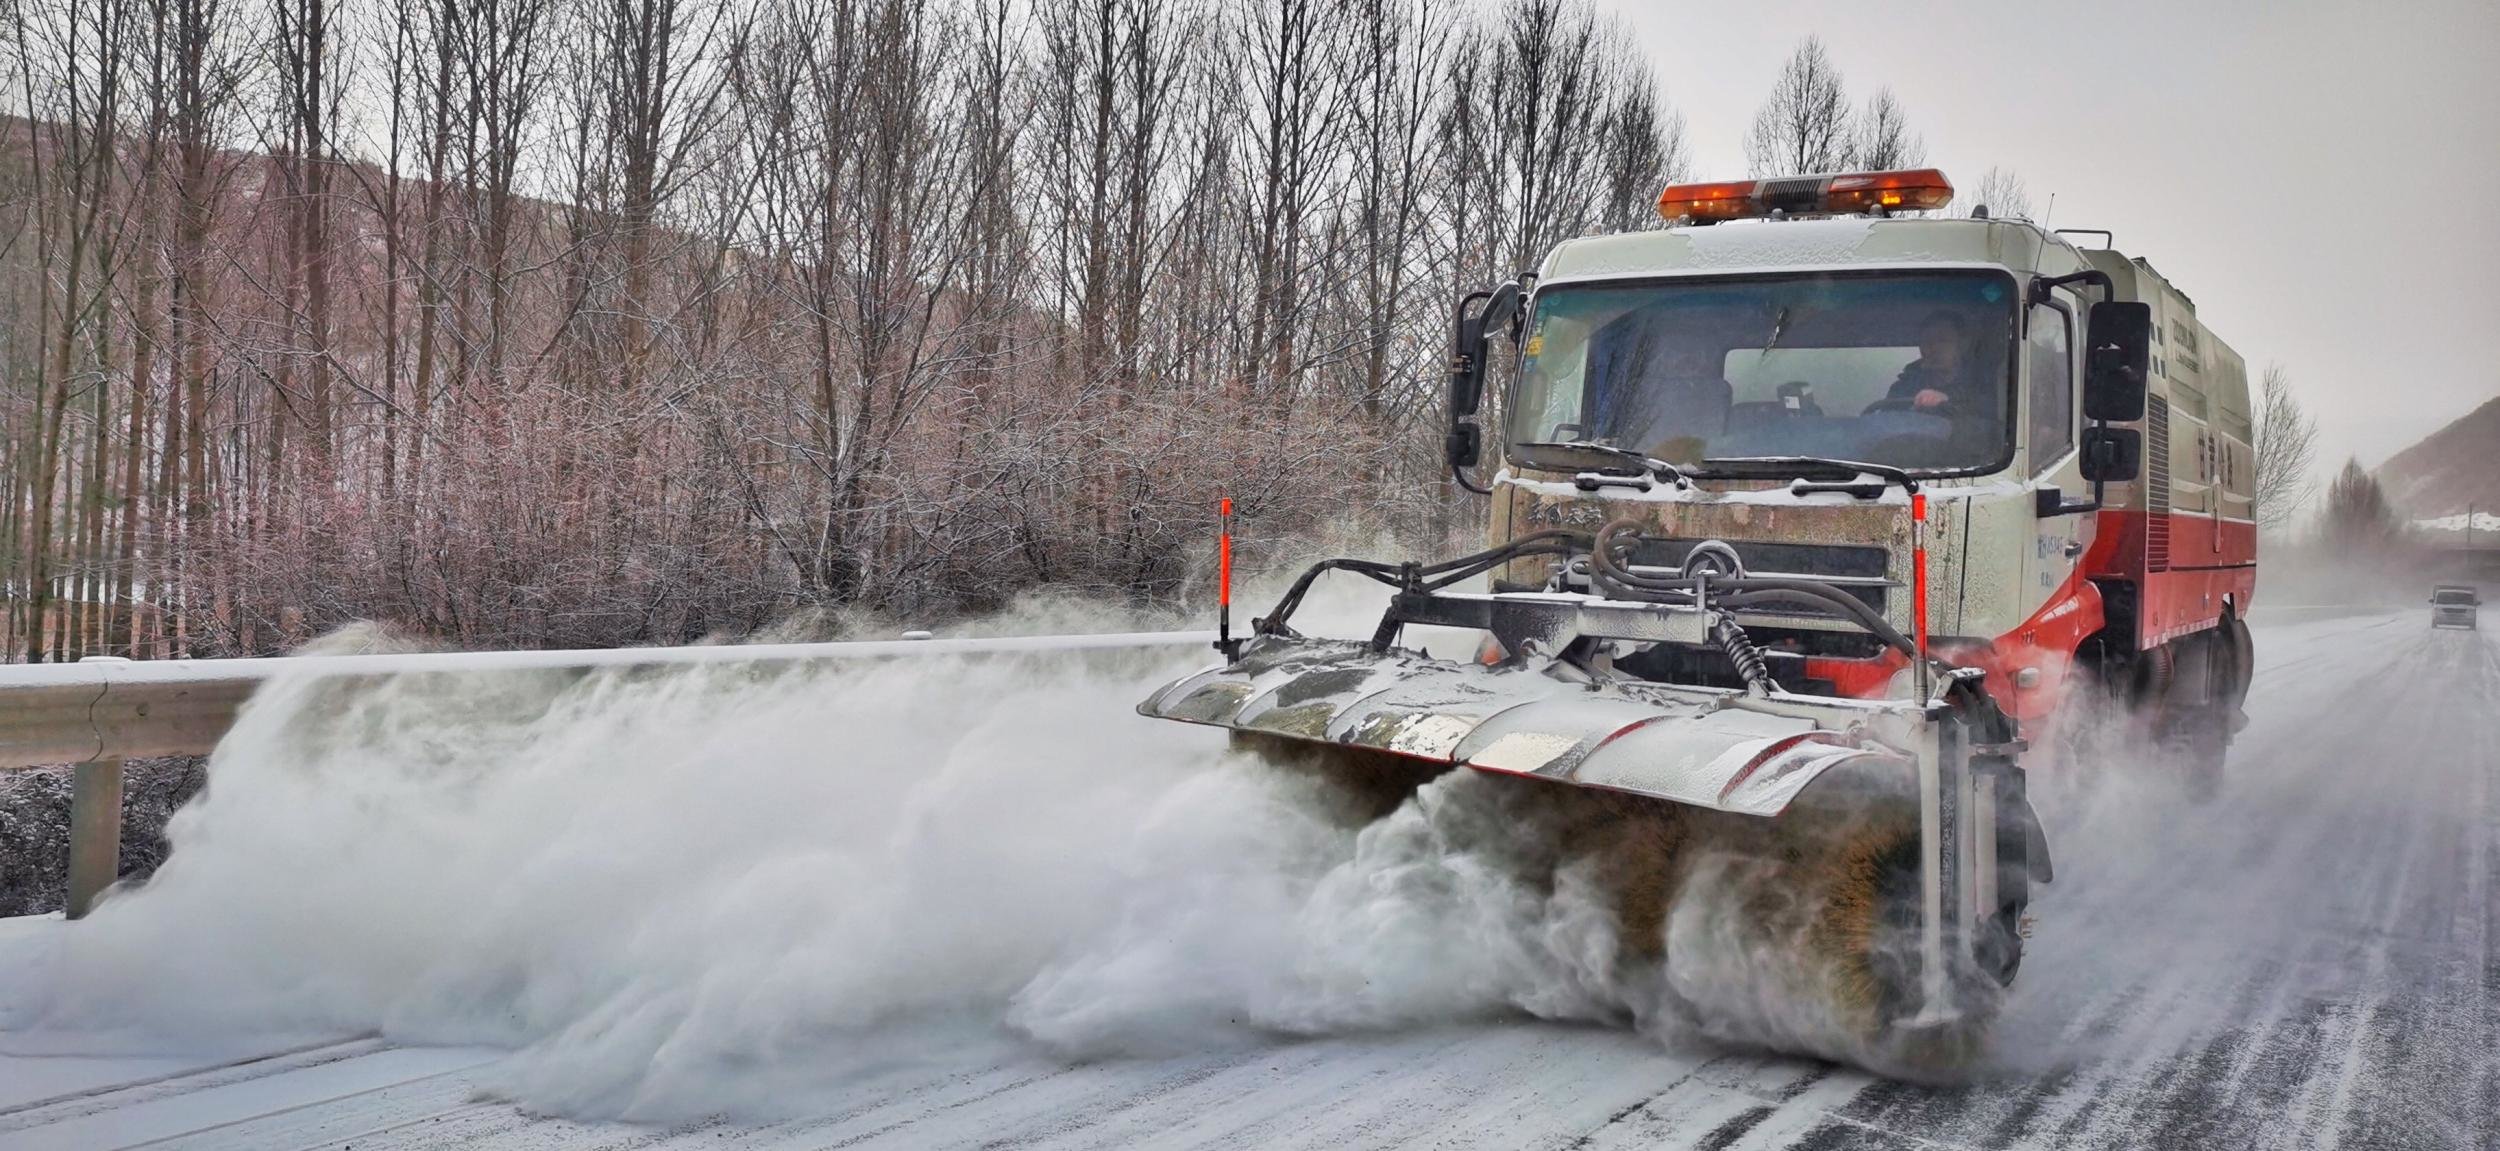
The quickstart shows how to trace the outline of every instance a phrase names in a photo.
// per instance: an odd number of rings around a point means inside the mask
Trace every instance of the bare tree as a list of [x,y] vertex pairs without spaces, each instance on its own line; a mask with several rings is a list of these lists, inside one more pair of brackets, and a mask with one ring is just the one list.
[[[332,0],[279,0],[272,38],[280,90],[282,136],[273,150],[287,195],[281,310],[286,314],[284,349],[272,372],[279,404],[288,411],[306,439],[304,465],[312,471],[309,486],[317,492],[330,486],[335,445],[332,351],[331,202],[341,51],[333,23],[338,5]],[[302,397],[293,393],[299,362],[306,379]]]
[[2370,557],[2401,534],[2401,525],[2377,478],[2359,465],[2357,459],[2349,459],[2328,487],[2323,512],[2323,527],[2327,541],[2340,553],[2355,558]]
[[1853,165],[1857,135],[1842,77],[1819,38],[1808,36],[1791,55],[1765,101],[1758,109],[1744,143],[1750,172],[1757,176],[1823,173],[1847,169]]
[[1409,5],[1396,0],[1365,0],[1358,12],[1362,68],[1354,99],[1353,204],[1362,355],[1361,402],[1367,415],[1389,417],[1400,404],[1392,392],[1392,372],[1414,377],[1413,366],[1433,353],[1418,355],[1413,343],[1401,348],[1401,323],[1417,313],[1425,277],[1427,213],[1435,141],[1431,132],[1441,97],[1439,82],[1449,54],[1453,20],[1434,17],[1437,6],[1426,0]]
[[1906,113],[1889,87],[1879,90],[1870,98],[1863,113],[1856,119],[1856,133],[1848,166],[1871,170],[1891,170],[1915,167],[1925,162],[1924,141],[1908,127]]
[[1164,231],[1176,207],[1165,197],[1181,113],[1189,93],[1179,90],[1197,47],[1192,18],[1175,0],[1083,0],[1044,8],[1040,19],[1039,118],[1028,169],[1042,209],[1037,223],[1053,235],[1058,311],[1074,323],[1072,368],[1081,380],[1113,379],[1125,388],[1133,382],[1146,311],[1148,281],[1162,254],[1150,241]]
[[2024,183],[2017,172],[1992,165],[1971,192],[1959,197],[1958,214],[1968,216],[1983,205],[1991,217],[2001,219],[2030,219],[2032,212],[2032,205]]
[[1664,172],[1680,149],[1680,124],[1657,102],[1654,77],[1641,67],[1622,31],[1579,0],[1511,0],[1490,25],[1473,28],[1452,54],[1443,127],[1446,227],[1458,249],[1454,266],[1462,283],[1528,268],[1556,243],[1606,225],[1610,203],[1644,171]]
[[1332,189],[1322,177],[1340,152],[1351,100],[1346,63],[1352,44],[1345,5],[1314,0],[1256,0],[1235,29],[1228,54],[1242,65],[1246,122],[1238,139],[1244,151],[1239,168],[1251,182],[1252,199],[1246,204],[1253,265],[1251,321],[1244,378],[1266,377],[1269,387],[1283,388],[1297,372],[1298,338],[1306,324],[1304,267],[1316,254],[1305,250],[1315,239],[1313,221]]
[[[58,497],[67,485],[65,440],[75,396],[82,339],[99,316],[107,270],[97,266],[104,235],[123,85],[121,62],[123,7],[111,0],[69,0],[61,11],[18,15],[14,46],[26,104],[57,116],[49,124],[25,123],[31,197],[23,207],[33,218],[36,258],[48,273],[38,282],[35,327],[44,352],[20,361],[33,380],[33,459],[27,482],[25,569],[12,575],[24,581],[28,605],[21,627],[26,660],[41,663],[54,637],[55,533],[62,517]],[[50,33],[39,48],[30,32]],[[38,75],[50,91],[37,95]]]
[[1612,231],[1626,231],[1663,226],[1654,204],[1665,185],[1685,178],[1689,167],[1682,114],[1666,108],[1654,89],[1634,81],[1611,108],[1601,128],[1605,158],[1605,199],[1601,211],[1602,225]]
[[2261,528],[2277,531],[2287,526],[2315,489],[2312,469],[2317,428],[2291,387],[2287,370],[2279,364],[2270,364],[2263,373],[2256,420],[2254,494],[2256,517]]
[[605,18],[594,23],[602,105],[600,127],[613,168],[613,202],[622,236],[623,285],[620,312],[624,383],[630,389],[639,379],[655,336],[649,331],[654,305],[651,278],[662,254],[655,252],[655,227],[695,165],[699,147],[715,120],[725,74],[714,64],[727,16],[721,7],[693,0],[608,0]]

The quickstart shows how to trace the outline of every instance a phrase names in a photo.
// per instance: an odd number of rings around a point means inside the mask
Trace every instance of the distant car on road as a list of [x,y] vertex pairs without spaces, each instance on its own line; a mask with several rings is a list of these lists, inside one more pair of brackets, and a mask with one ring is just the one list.
[[2432,627],[2460,627],[2470,629],[2478,629],[2479,594],[2475,588],[2461,585],[2437,585],[2433,588],[2430,600],[2432,607]]

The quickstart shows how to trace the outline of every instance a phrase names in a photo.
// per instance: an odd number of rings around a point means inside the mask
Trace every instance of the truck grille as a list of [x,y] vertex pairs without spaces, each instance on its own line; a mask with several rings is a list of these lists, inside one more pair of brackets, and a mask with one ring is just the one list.
[[[1738,554],[1748,575],[1823,580],[1880,612],[1886,605],[1888,553],[1883,547],[1809,544],[1757,541],[1726,541]],[[1632,556],[1633,565],[1672,576],[1681,575],[1686,556],[1702,541],[1695,539],[1647,540]],[[1802,607],[1781,614],[1820,616],[1836,613]]]

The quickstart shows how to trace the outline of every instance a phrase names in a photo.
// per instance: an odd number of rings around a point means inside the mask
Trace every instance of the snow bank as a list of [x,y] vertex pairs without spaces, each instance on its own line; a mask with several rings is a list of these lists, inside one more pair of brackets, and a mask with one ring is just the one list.
[[[2436,531],[2463,533],[2468,529],[2468,513],[2457,513],[2452,515],[2414,520],[2414,526],[2419,529]],[[2500,531],[2500,514],[2477,512],[2471,514],[2471,527],[2474,532],[2481,533]]]

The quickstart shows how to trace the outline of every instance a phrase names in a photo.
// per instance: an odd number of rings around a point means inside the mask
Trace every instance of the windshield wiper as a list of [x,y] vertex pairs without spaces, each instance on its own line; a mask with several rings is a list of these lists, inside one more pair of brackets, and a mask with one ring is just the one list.
[[1513,445],[1519,449],[1561,449],[1585,451],[1609,457],[1636,470],[1628,474],[1654,477],[1671,481],[1680,489],[1692,486],[1690,476],[1675,464],[1635,451],[1600,442],[1582,441],[1526,441]]
[[1770,333],[1757,358],[1757,365],[1765,361],[1776,347],[1788,324],[1791,310],[1786,306],[1782,306],[1774,318]]
[[[1790,492],[1801,495],[1817,492],[1843,492],[1865,500],[1878,497],[1887,486],[1896,485],[1913,494],[1921,489],[1918,480],[1903,469],[1875,463],[1807,455],[1707,458],[1701,463],[1714,471],[1697,474],[1725,473],[1733,476],[1748,473],[1793,476]],[[1812,474],[1849,476],[1845,482],[1818,482],[1806,478]],[[1883,482],[1869,484],[1858,479],[1870,475]]]

